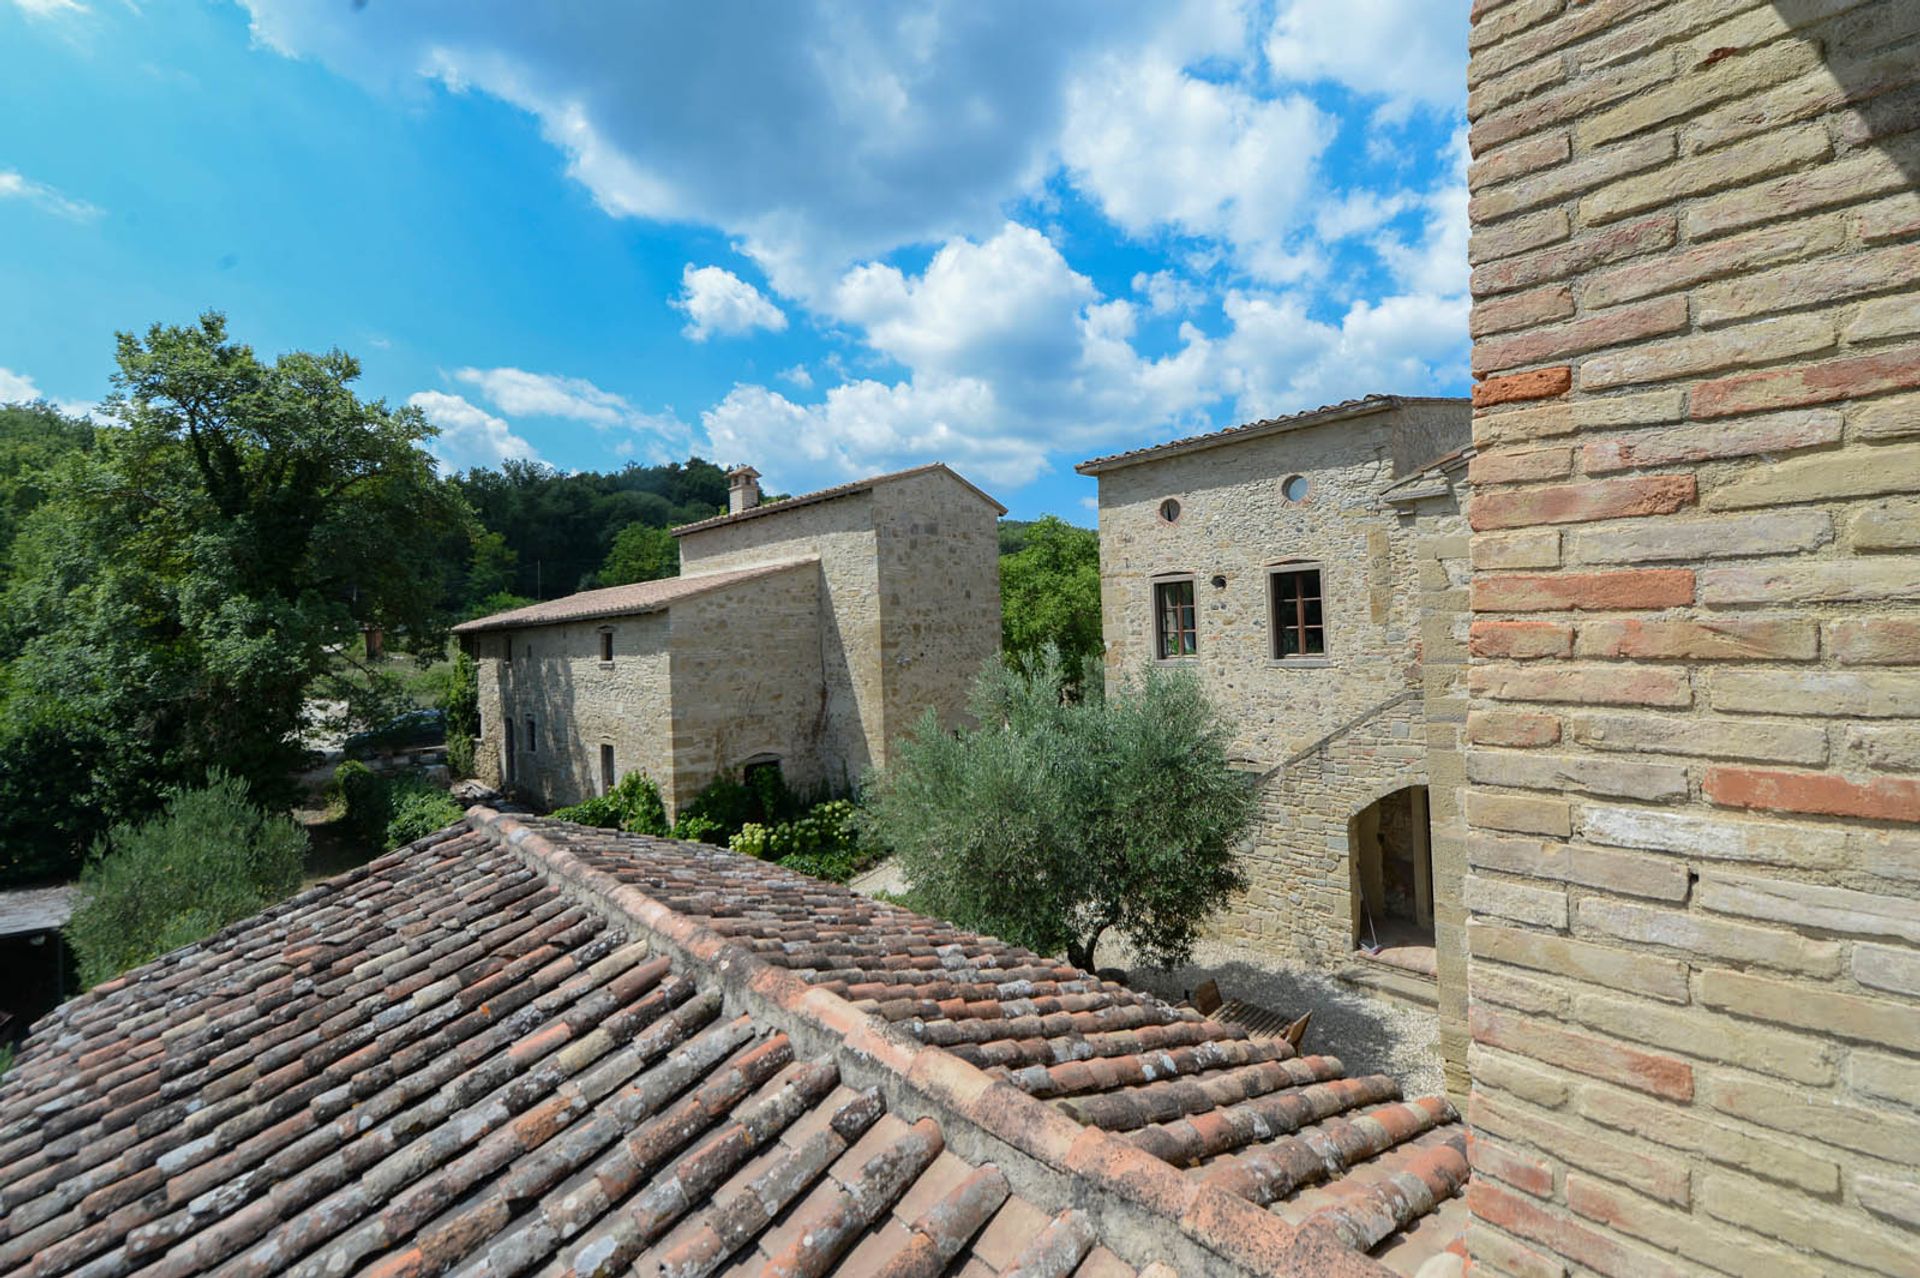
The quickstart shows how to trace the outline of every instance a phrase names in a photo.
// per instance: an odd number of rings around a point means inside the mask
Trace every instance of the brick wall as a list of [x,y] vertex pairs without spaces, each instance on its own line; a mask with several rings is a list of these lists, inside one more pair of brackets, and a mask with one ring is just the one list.
[[1907,0],[1480,0],[1470,38],[1476,463],[1466,804],[1475,1178],[1471,1238],[1478,1273],[1920,1274],[1920,745],[1920,247],[1920,3]]

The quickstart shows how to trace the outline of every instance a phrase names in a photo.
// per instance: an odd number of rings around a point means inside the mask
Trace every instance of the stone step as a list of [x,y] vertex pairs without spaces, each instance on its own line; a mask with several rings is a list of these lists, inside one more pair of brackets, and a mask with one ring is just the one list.
[[1373,995],[1429,1011],[1436,1011],[1438,1007],[1437,981],[1394,967],[1356,959],[1334,973],[1342,982],[1364,990]]

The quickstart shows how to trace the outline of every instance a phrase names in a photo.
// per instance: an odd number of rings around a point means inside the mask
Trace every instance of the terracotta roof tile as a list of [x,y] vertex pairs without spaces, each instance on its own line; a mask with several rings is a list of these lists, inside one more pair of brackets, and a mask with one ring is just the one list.
[[675,602],[727,586],[743,583],[817,562],[816,558],[804,557],[738,569],[674,577],[585,591],[464,622],[451,628],[456,634],[584,621],[659,611]]
[[[66,1003],[36,1028],[0,1093],[0,1275],[326,1274],[707,1273],[1062,1274],[1123,1278],[1164,1259],[1178,1272],[1342,1272],[1441,1216],[1465,1171],[1459,1118],[1439,1097],[1402,1103],[1391,1079],[1347,1079],[1334,1057],[1309,1056],[1005,943],[716,849],[476,811],[471,819]],[[1097,1224],[1116,1211],[1157,1220],[1123,1247]],[[1010,1145],[1024,1156],[1022,1189],[985,1154]]]
[[1074,469],[1081,474],[1096,474],[1160,457],[1310,426],[1326,421],[1371,414],[1408,403],[1467,403],[1460,398],[1370,395],[1304,410],[1276,418],[1264,419],[1079,462]]
[[875,476],[751,507],[745,511],[720,515],[673,528],[671,532],[676,536],[739,522],[868,491],[882,484],[942,471],[973,492],[1003,516],[1007,508],[943,463],[931,463],[916,467]]

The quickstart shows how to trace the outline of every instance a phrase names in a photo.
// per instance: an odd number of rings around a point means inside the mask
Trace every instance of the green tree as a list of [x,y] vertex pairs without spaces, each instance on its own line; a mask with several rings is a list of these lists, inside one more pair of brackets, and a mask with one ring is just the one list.
[[676,575],[679,569],[678,543],[667,529],[633,522],[622,528],[615,538],[611,550],[598,575],[600,586],[610,586],[661,579]]
[[172,792],[160,814],[139,824],[117,824],[97,846],[81,878],[80,900],[66,931],[78,959],[80,980],[89,986],[208,935],[285,897],[298,886],[307,845],[306,832],[289,818],[268,816],[249,800],[245,782],[215,770],[202,788]]
[[456,651],[447,671],[439,696],[439,702],[446,715],[446,736],[449,768],[456,778],[472,777],[474,770],[474,742],[480,729],[476,661],[464,651]]
[[90,421],[66,416],[43,401],[29,404],[0,405],[0,579],[5,575],[13,542],[22,523],[46,498],[50,472],[66,457],[92,448],[95,429]]
[[1229,728],[1189,673],[1150,669],[1138,683],[1109,695],[1094,685],[1077,698],[1066,697],[1067,672],[1058,651],[1048,647],[1028,662],[990,664],[975,681],[969,705],[978,727],[947,733],[930,711],[863,794],[862,825],[878,844],[894,848],[913,884],[916,901],[936,914],[1093,969],[1098,942],[1115,930],[1147,961],[1169,967],[1189,957],[1201,923],[1245,884],[1234,849],[1252,820],[1254,801],[1247,777],[1228,763]]
[[[72,863],[105,825],[150,813],[164,793],[219,768],[245,781],[256,800],[276,802],[290,795],[288,778],[302,756],[296,736],[309,686],[365,625],[379,626],[405,651],[441,653],[446,641],[446,548],[466,543],[470,513],[421,446],[435,431],[416,410],[360,400],[351,389],[359,365],[345,353],[290,353],[269,364],[229,338],[223,317],[209,313],[190,326],[153,326],[144,337],[121,334],[109,413],[121,424],[98,432],[92,452],[69,457],[17,541],[0,642],[7,673],[0,691],[0,874],[24,864]],[[36,810],[75,814],[53,829]]]
[[1018,549],[1003,555],[999,562],[1002,599],[1003,650],[1011,659],[1032,659],[1051,644],[1062,655],[1070,682],[1078,684],[1090,659],[1096,664],[1102,645],[1098,541],[1095,531],[1076,527],[1050,515],[1021,527]]

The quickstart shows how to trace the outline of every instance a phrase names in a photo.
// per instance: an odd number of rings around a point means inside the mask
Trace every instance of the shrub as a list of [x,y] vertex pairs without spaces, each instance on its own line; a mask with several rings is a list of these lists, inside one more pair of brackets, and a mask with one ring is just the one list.
[[331,788],[344,806],[343,822],[358,841],[371,846],[383,844],[387,827],[392,818],[391,798],[387,784],[366,765],[350,759],[336,767]]
[[444,678],[439,697],[439,705],[445,711],[447,756],[450,772],[456,778],[471,777],[474,772],[474,740],[479,728],[478,714],[477,666],[472,657],[462,651],[455,654]]
[[398,848],[460,821],[465,813],[446,791],[415,777],[388,783],[388,805],[391,815],[384,832],[384,845],[387,850]]
[[794,820],[771,825],[747,823],[731,839],[728,846],[737,853],[773,861],[807,875],[843,883],[878,858],[862,847],[853,804],[846,800],[831,800],[815,806]]
[[603,828],[618,829],[636,833],[665,836],[669,831],[664,804],[656,783],[643,771],[626,773],[608,793],[553,811],[550,815],[555,819]]
[[1247,777],[1228,764],[1231,730],[1188,673],[1149,669],[1141,681],[1114,694],[1090,686],[1077,701],[1066,696],[1067,669],[1058,652],[1049,648],[1033,661],[1010,667],[991,662],[975,681],[969,709],[978,727],[949,734],[929,712],[867,787],[861,827],[898,853],[921,901],[940,916],[1045,953],[1065,952],[1074,965],[1092,970],[1096,945],[1107,930],[1119,931],[1145,960],[1164,967],[1189,956],[1201,922],[1244,884],[1235,847],[1252,820],[1254,801]]
[[684,840],[724,845],[727,833],[717,822],[697,813],[688,813],[675,822],[671,831],[672,837]]
[[348,760],[336,768],[332,789],[344,806],[343,822],[356,840],[368,846],[391,850],[459,821],[464,813],[447,792],[414,775],[383,777],[357,761]]
[[67,929],[84,984],[91,986],[169,951],[201,939],[291,893],[299,884],[307,843],[306,831],[286,816],[267,816],[249,800],[245,782],[215,769],[202,789],[171,791],[160,814],[140,824],[116,824],[95,847],[80,882],[80,901]]

